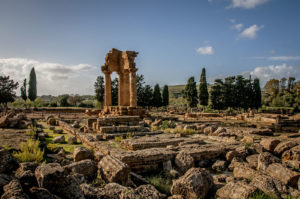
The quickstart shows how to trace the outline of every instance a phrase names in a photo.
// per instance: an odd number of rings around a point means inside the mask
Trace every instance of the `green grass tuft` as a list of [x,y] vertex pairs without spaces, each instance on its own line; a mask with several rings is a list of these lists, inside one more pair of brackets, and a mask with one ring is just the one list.
[[42,151],[39,147],[39,141],[35,141],[31,139],[30,139],[25,142],[21,143],[21,148],[20,146],[21,152],[17,152],[13,153],[13,156],[19,160],[21,162],[34,162],[38,163],[43,161],[44,160],[43,155],[44,157],[44,151]]

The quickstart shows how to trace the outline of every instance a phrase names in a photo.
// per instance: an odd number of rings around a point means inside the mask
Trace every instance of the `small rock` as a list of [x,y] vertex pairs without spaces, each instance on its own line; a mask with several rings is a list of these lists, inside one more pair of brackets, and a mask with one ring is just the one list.
[[68,144],[76,144],[77,140],[75,136],[70,136],[68,139]]
[[248,199],[249,197],[250,196],[254,194],[258,191],[255,187],[246,183],[242,181],[234,182],[232,181],[228,183],[225,186],[220,189],[218,189],[216,194],[219,198],[224,199]]
[[80,126],[79,122],[77,121],[75,121],[72,125],[73,128],[79,128]]
[[55,129],[54,128],[53,133],[58,134],[63,134],[63,129]]
[[261,145],[268,151],[273,152],[276,147],[280,142],[280,140],[273,138],[264,138],[266,139],[262,139],[260,143],[260,145]]
[[234,167],[233,172],[234,177],[243,178],[250,180],[251,180],[259,173],[256,170],[252,169],[248,163],[242,163],[238,165],[239,166]]
[[28,196],[24,193],[21,185],[19,181],[15,179],[8,184],[3,187],[4,193],[1,197],[1,199],[28,199]]
[[212,166],[212,169],[219,172],[224,171],[226,168],[226,161],[217,160]]
[[244,136],[242,140],[241,141],[241,142],[246,143],[253,143],[254,141],[254,140],[253,136]]
[[249,156],[246,158],[246,159],[249,164],[251,167],[251,168],[256,169],[257,167],[258,162],[258,158],[259,154],[254,154]]
[[299,170],[300,168],[300,161],[294,160],[287,160],[285,163],[284,161],[284,165],[295,170]]
[[53,139],[53,143],[65,143],[65,138],[63,134],[62,136],[58,136]]
[[88,148],[84,147],[76,147],[73,154],[74,160],[75,161],[77,162],[78,161],[86,159],[91,159],[95,158],[93,156],[92,150],[91,152]]

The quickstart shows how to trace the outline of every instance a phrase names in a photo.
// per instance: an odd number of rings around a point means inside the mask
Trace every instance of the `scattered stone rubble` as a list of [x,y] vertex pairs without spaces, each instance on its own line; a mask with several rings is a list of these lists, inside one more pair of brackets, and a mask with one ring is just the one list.
[[[67,154],[61,149],[54,154],[48,154],[56,161],[47,164],[25,163],[18,163],[7,150],[0,148],[0,192],[1,198],[89,198],[174,198],[197,198],[246,199],[253,195],[262,193],[279,198],[291,197],[296,198],[300,196],[300,136],[298,132],[278,133],[273,125],[262,125],[274,120],[256,120],[258,114],[243,116],[241,124],[240,120],[218,121],[222,115],[216,114],[206,116],[202,114],[194,114],[181,115],[176,118],[152,116],[142,120],[136,116],[105,116],[98,118],[89,117],[84,120],[64,120],[53,114],[41,118],[58,133],[64,133],[53,140],[53,142],[75,144],[80,141],[86,146],[93,149],[92,151],[85,147],[77,147],[72,155]],[[160,193],[154,186],[150,185],[147,176],[166,172],[173,176],[173,180],[169,193]],[[168,125],[174,125],[169,134],[162,131],[151,131],[150,127],[160,128],[165,123],[169,120]],[[1,117],[0,121],[8,127],[9,118],[16,118],[17,115]],[[37,135],[40,140],[46,137],[42,128]],[[283,117],[280,122],[291,120],[291,117]],[[65,131],[69,133],[68,140],[64,136]],[[250,122],[264,121],[261,125]],[[96,182],[102,182],[101,186]],[[212,121],[207,120],[208,116]],[[199,122],[199,118],[204,120]],[[294,128],[294,123],[290,122]],[[193,132],[188,134],[183,132]]]

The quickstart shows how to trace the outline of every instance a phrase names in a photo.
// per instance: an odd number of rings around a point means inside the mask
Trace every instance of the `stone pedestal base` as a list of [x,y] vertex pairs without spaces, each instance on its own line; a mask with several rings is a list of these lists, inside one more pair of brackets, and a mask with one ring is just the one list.
[[99,117],[109,114],[110,115],[121,115],[138,116],[143,117],[147,114],[146,113],[145,109],[144,109],[140,107],[121,106],[104,106],[104,107],[101,113],[99,113]]

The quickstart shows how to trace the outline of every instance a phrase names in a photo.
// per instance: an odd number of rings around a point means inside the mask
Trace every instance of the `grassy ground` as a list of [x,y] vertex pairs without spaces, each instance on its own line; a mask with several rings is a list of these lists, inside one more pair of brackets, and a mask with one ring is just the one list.
[[163,173],[147,176],[146,178],[149,182],[151,184],[159,191],[162,193],[169,195],[171,195],[170,191],[172,184],[172,176],[171,178],[170,174],[162,172]]
[[23,130],[17,129],[0,129],[0,146],[5,148],[8,149],[12,149],[19,150],[21,145],[21,143],[25,142],[32,137],[28,134],[26,129],[21,129]]
[[[63,147],[65,151],[69,153],[73,153],[75,148],[83,146],[81,142],[77,142],[76,144],[68,144],[67,141],[70,136],[72,136],[72,135],[63,130],[63,133],[61,134],[54,133],[52,130],[50,130],[48,125],[44,122],[39,122],[39,124],[43,125],[44,128],[43,131],[48,133],[48,137],[44,139],[47,144],[48,148],[54,148]],[[60,136],[63,135],[64,135],[66,142],[64,143],[53,143],[53,139],[56,137]],[[55,126],[55,129],[61,129],[63,128],[59,127]]]

